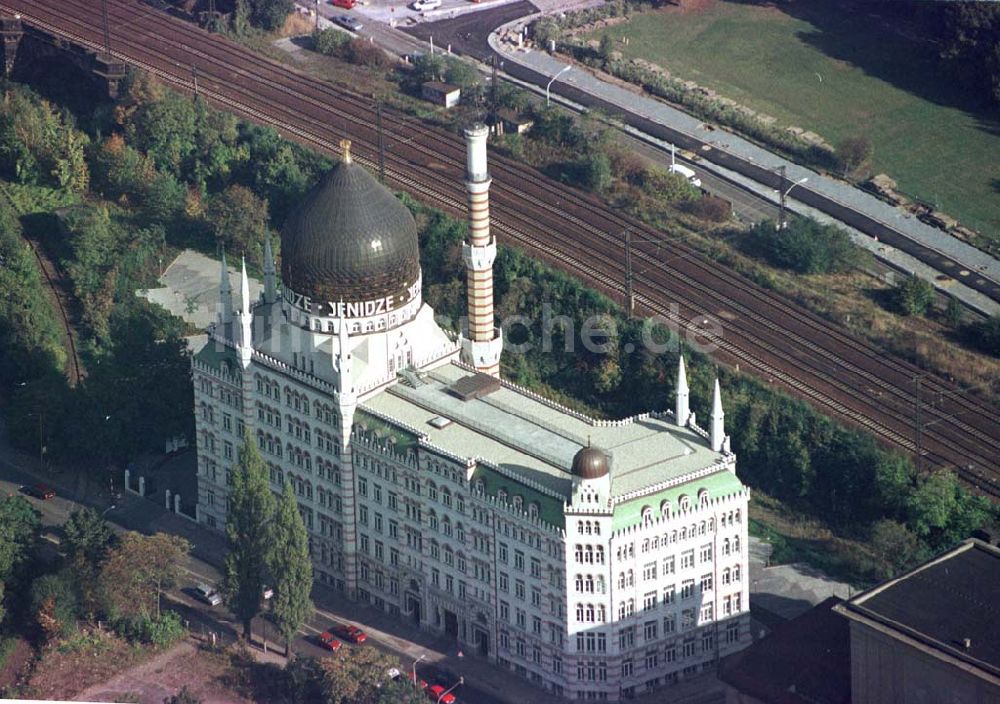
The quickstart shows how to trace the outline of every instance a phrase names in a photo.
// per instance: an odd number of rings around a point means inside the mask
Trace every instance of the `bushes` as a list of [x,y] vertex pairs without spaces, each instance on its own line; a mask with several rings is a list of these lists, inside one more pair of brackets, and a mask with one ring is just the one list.
[[810,218],[790,218],[785,229],[778,230],[773,222],[764,220],[748,231],[744,240],[744,249],[754,255],[765,259],[776,266],[807,274],[844,272],[862,264],[866,258],[865,252],[854,244],[843,230],[831,225],[824,225]]
[[916,275],[911,275],[899,283],[892,291],[894,304],[898,312],[904,315],[923,315],[927,312],[934,300],[934,289],[932,284]]
[[182,638],[187,634],[179,616],[172,612],[166,612],[158,617],[137,616],[123,617],[116,620],[113,624],[114,630],[121,636],[134,643],[150,644],[162,649],[168,647]]
[[340,56],[342,51],[350,41],[351,37],[347,33],[331,28],[320,30],[315,30],[312,36],[314,49],[319,53],[330,56]]

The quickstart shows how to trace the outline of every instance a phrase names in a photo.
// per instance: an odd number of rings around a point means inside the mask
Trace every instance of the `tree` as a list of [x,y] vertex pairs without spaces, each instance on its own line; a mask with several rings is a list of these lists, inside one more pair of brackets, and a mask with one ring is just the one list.
[[591,191],[599,193],[604,191],[612,184],[612,175],[609,157],[602,151],[598,149],[591,149],[581,158],[580,165],[581,185]]
[[292,639],[300,627],[313,612],[313,605],[310,599],[313,578],[307,533],[290,480],[286,479],[282,496],[276,511],[272,531],[273,541],[269,568],[274,580],[273,612],[285,641],[285,655],[288,656]]
[[95,567],[103,560],[112,542],[114,536],[109,525],[95,509],[89,507],[72,512],[63,527],[66,547],[70,557],[74,560]]
[[934,299],[934,288],[929,282],[914,274],[905,279],[897,285],[893,293],[897,309],[904,315],[924,315],[928,310]]
[[323,673],[322,686],[322,701],[326,704],[374,704],[381,701],[381,688],[388,685],[387,670],[399,664],[393,658],[371,647],[366,647],[345,649],[334,658],[324,658],[319,662]]
[[293,0],[250,0],[250,21],[256,26],[268,31],[273,31],[282,27],[286,18],[294,9]]
[[610,59],[614,49],[614,40],[609,34],[605,33],[600,38],[598,53],[602,59],[606,60]]
[[314,48],[318,52],[325,55],[340,55],[351,39],[350,35],[344,32],[331,28],[325,29],[316,29],[312,35]]
[[869,542],[875,555],[881,566],[882,578],[890,578],[908,568],[920,560],[923,555],[923,549],[917,536],[903,524],[894,520],[883,519],[875,523],[872,527]]
[[36,621],[44,637],[47,642],[74,632],[78,615],[78,602],[75,589],[73,572],[65,571],[44,575],[34,580],[31,589],[31,613],[35,615]]
[[147,619],[159,618],[161,613],[160,604],[163,590],[173,586],[182,562],[190,550],[190,544],[182,537],[161,533],[145,536],[135,532],[128,532],[123,537],[119,545],[110,551],[101,569],[100,578],[102,592],[113,615],[120,616],[136,616]]
[[445,63],[440,54],[423,54],[415,58],[413,64],[414,70],[413,74],[414,78],[417,83],[423,83],[429,81],[439,81],[443,78],[445,67]]
[[766,221],[759,223],[749,231],[743,245],[751,254],[765,258],[773,265],[806,274],[827,273],[837,273],[847,271],[863,263],[866,258],[864,251],[853,243],[847,233],[835,226],[822,224],[810,218],[792,217],[785,228],[778,230],[773,222]]
[[858,136],[847,138],[838,143],[835,152],[836,157],[844,176],[852,176],[866,177],[871,165],[873,150],[871,141],[867,137]]
[[40,527],[40,514],[24,497],[9,495],[0,496],[0,622],[4,615],[3,598],[5,591],[5,585],[18,575],[18,570],[26,561],[29,549],[34,543]]
[[230,607],[243,624],[244,638],[251,640],[251,621],[260,611],[262,592],[269,576],[267,561],[272,548],[275,499],[270,489],[267,468],[257,448],[256,441],[246,428],[237,466],[234,470],[229,509],[226,518],[226,532],[229,550],[225,562],[225,590]]
[[256,263],[261,263],[263,242],[268,231],[268,223],[269,217],[267,200],[258,197],[249,189],[241,185],[232,185],[210,199],[205,214],[206,220],[214,230],[217,240],[228,250],[245,255],[247,259]]

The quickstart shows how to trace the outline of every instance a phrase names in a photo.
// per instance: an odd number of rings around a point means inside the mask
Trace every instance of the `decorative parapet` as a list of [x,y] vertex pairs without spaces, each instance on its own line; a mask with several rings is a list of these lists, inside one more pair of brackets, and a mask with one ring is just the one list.
[[658,530],[667,527],[667,524],[679,519],[688,517],[695,518],[700,514],[713,511],[736,500],[741,502],[749,500],[750,492],[745,488],[739,491],[716,497],[710,497],[704,505],[699,504],[687,510],[672,510],[668,516],[662,516],[654,507],[654,518],[648,523],[639,522],[631,526],[614,531],[611,536],[612,538],[627,537],[644,531],[648,529]]
[[519,511],[514,508],[512,504],[508,501],[501,502],[494,496],[479,496],[480,499],[484,500],[491,505],[495,509],[504,511],[516,517],[519,523],[525,523],[536,529],[547,532],[565,539],[565,530],[559,526],[555,526],[539,518],[533,518],[524,510]]
[[574,506],[569,503],[564,503],[564,514],[568,516],[575,515],[597,516],[610,517],[613,515],[613,506],[609,503],[605,507]]
[[634,499],[653,494],[668,488],[690,482],[707,475],[713,474],[721,470],[729,470],[735,456],[726,456],[707,467],[650,485],[612,498],[611,501],[612,505],[617,505]]
[[414,362],[413,366],[418,369],[423,368],[440,361],[444,360],[460,351],[461,346],[457,338],[448,344],[439,346],[437,349]]
[[240,377],[230,373],[223,369],[218,368],[210,364],[201,361],[192,356],[192,368],[200,372],[212,376],[233,385],[239,386],[241,382]]
[[259,362],[265,366],[271,368],[295,379],[311,387],[320,389],[336,396],[336,388],[328,382],[314,375],[300,370],[256,349],[252,349],[252,359]]
[[547,496],[564,501],[566,497],[562,494],[531,479],[523,476],[504,467],[482,458],[475,458],[478,463],[491,469],[515,481],[539,492]]
[[354,447],[356,451],[360,447],[369,453],[383,455],[387,456],[396,462],[410,467],[414,469],[418,468],[417,462],[415,456],[411,453],[402,453],[395,450],[393,443],[375,437],[372,433],[359,430],[355,430],[352,434],[355,440]]

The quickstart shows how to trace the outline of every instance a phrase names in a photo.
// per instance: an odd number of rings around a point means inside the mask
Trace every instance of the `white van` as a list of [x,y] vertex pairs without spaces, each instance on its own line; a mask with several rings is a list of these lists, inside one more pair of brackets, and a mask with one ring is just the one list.
[[694,171],[690,168],[681,164],[674,163],[668,167],[668,171],[682,176],[688,180],[695,187],[700,188],[702,184],[700,179],[696,175]]

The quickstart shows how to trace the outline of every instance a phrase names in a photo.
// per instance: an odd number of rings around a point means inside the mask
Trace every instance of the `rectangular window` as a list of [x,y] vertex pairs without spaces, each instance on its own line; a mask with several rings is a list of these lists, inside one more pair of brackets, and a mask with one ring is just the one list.
[[676,661],[676,648],[673,646],[668,646],[665,651],[665,662],[671,663]]
[[507,545],[503,543],[498,543],[498,560],[501,562],[506,564],[508,560],[508,550]]
[[702,563],[712,561],[712,544],[706,544],[700,548],[700,553],[699,558]]
[[658,665],[658,653],[654,650],[652,651],[647,651],[645,658],[645,665],[647,670],[651,670],[655,669]]
[[541,618],[537,616],[532,616],[532,632],[537,635],[541,635],[542,629],[542,622]]
[[707,603],[702,606],[700,613],[699,623],[706,623],[712,621],[713,617],[713,603]]
[[672,556],[663,558],[662,563],[662,573],[664,576],[674,574],[675,570],[675,558]]
[[628,678],[634,675],[634,664],[631,659],[627,659],[622,662],[621,668],[622,678]]
[[541,565],[540,561],[536,558],[531,558],[531,576],[535,578],[541,578]]
[[691,608],[689,609],[684,609],[681,614],[681,627],[683,631],[689,630],[695,626],[695,609]]
[[532,588],[531,598],[531,602],[533,606],[537,608],[541,608],[541,591],[536,588]]
[[644,565],[643,570],[643,580],[655,580],[657,576],[657,565],[655,562],[651,562]]
[[711,632],[703,634],[702,639],[702,652],[704,653],[712,651],[714,647],[714,639],[713,634]]
[[383,529],[383,519],[380,513],[374,513],[374,527],[377,532],[382,533]]
[[693,567],[695,563],[693,550],[689,550],[682,553],[681,560],[681,569],[687,569]]
[[509,621],[509,603],[500,600],[499,606],[499,610],[500,618],[505,621]]
[[524,610],[518,608],[516,611],[516,620],[517,626],[523,629],[526,628],[526,614]]
[[694,638],[683,641],[683,657],[688,658],[693,657],[695,653],[695,648],[696,646]]
[[662,600],[664,605],[668,605],[674,602],[676,593],[676,589],[675,585],[670,585],[663,588],[663,598]]
[[735,643],[739,641],[740,628],[740,624],[736,622],[727,624],[726,635],[727,643]]
[[359,522],[363,525],[368,525],[368,508],[364,505],[359,505]]
[[693,580],[686,580],[682,583],[681,596],[682,599],[686,599],[691,598],[694,594],[694,584],[695,584]]
[[663,620],[663,628],[664,634],[671,634],[676,632],[676,617],[673,613],[669,615],[664,617]]
[[226,441],[224,444],[224,457],[227,459],[233,459],[234,453],[233,443]]
[[619,632],[619,645],[620,649],[626,649],[634,647],[635,637],[635,632],[634,627],[628,627]]
[[648,610],[656,607],[657,603],[657,595],[655,591],[651,592],[647,592],[644,596],[643,601],[643,609]]
[[713,587],[713,574],[706,574],[701,577],[700,582],[700,588],[702,592],[712,591]]
[[518,599],[523,601],[525,598],[525,583],[521,580],[516,580],[515,585],[515,595]]
[[657,639],[657,621],[653,620],[644,622],[644,638],[646,642]]
[[366,477],[358,477],[358,493],[362,496],[367,497],[368,493],[368,485]]
[[504,592],[508,592],[509,590],[508,574],[500,572],[498,576],[499,589]]
[[369,540],[367,535],[362,534],[360,537],[360,543],[361,549],[364,553],[368,554],[369,550]]
[[398,524],[395,520],[390,520],[389,525],[389,537],[398,539]]
[[514,568],[518,570],[523,572],[525,568],[524,553],[520,551],[515,551],[514,558]]

